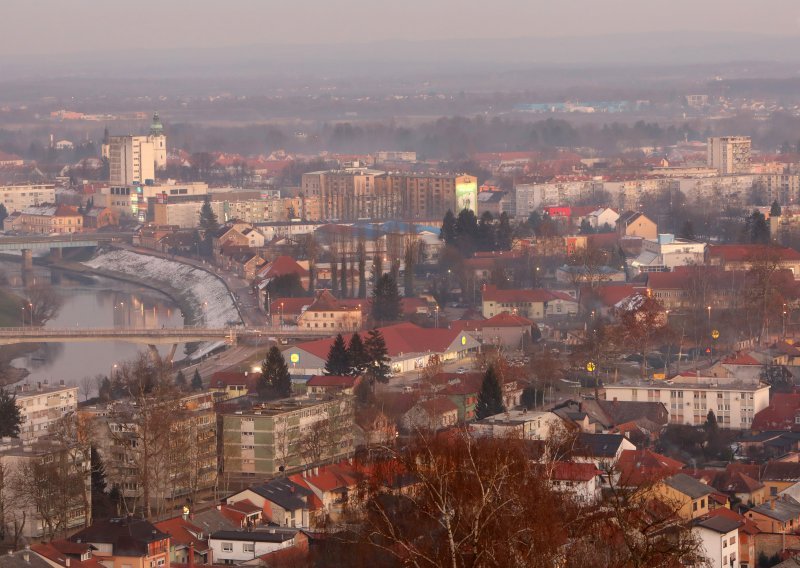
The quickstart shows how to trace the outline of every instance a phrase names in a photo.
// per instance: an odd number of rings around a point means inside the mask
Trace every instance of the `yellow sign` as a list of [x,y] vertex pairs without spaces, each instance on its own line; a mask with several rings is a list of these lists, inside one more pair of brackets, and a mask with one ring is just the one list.
[[596,365],[592,362],[591,361],[587,363],[586,368],[588,372],[594,372],[596,368]]
[[665,373],[654,373],[653,375],[653,379],[656,380],[664,380],[666,377]]
[[462,345],[466,345],[467,339],[466,341],[466,336],[462,335],[461,339],[461,343]]
[[190,507],[189,509],[188,505],[184,505],[183,508],[183,515],[185,516],[190,514]]
[[297,353],[292,353],[290,356],[290,361],[295,364],[299,362],[299,354]]
[[717,339],[720,337],[720,333],[717,329],[713,329],[715,330],[712,330],[711,335],[712,339],[716,340]]

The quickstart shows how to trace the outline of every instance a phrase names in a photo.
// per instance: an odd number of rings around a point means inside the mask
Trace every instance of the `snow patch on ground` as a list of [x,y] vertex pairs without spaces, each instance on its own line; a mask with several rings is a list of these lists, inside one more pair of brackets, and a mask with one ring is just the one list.
[[83,264],[92,268],[112,271],[164,283],[183,294],[185,300],[190,304],[195,317],[193,324],[213,328],[241,325],[241,320],[230,293],[225,285],[218,277],[203,270],[181,263],[124,250],[114,250],[102,253]]

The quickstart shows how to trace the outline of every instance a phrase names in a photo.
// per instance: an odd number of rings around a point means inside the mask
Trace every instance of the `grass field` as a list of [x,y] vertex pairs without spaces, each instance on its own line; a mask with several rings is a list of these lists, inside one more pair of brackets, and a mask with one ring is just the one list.
[[20,309],[22,302],[21,298],[6,290],[0,288],[0,327],[17,327],[21,326],[21,321],[22,313]]

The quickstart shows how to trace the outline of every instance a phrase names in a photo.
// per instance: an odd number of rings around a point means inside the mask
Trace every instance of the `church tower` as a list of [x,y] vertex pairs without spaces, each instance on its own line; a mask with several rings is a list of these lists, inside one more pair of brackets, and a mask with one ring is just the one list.
[[148,141],[152,142],[154,151],[154,155],[155,167],[157,170],[166,168],[167,162],[167,156],[166,137],[163,132],[163,125],[160,119],[158,112],[155,111],[148,136]]

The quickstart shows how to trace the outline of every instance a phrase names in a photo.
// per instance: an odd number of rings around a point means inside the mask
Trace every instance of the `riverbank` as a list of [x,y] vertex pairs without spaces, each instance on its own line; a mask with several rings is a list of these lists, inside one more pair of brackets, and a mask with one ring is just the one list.
[[125,250],[110,250],[100,252],[90,260],[80,263],[84,267],[96,271],[100,274],[119,275],[121,279],[140,281],[167,294],[180,306],[186,306],[187,313],[191,315],[191,324],[212,327],[223,327],[241,325],[241,318],[232,296],[224,282],[212,273],[187,264]]

